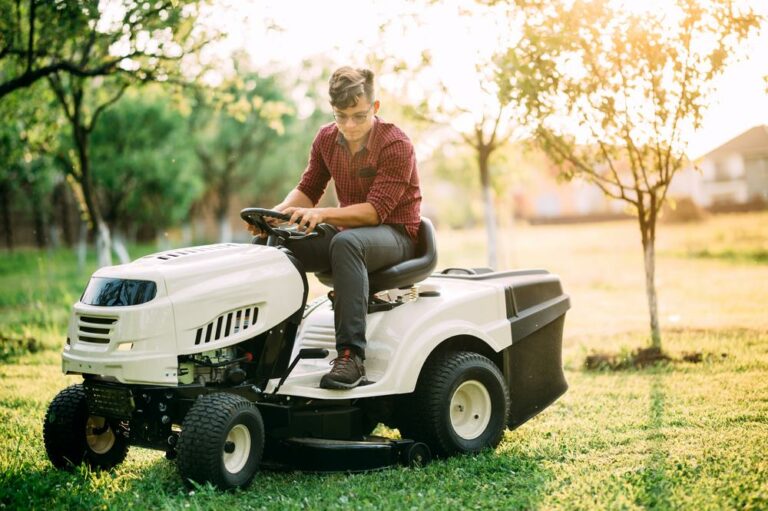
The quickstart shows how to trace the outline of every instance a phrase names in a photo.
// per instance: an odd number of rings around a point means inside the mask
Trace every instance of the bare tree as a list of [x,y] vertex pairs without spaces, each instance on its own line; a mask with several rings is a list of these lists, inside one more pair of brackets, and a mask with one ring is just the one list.
[[[492,56],[492,48],[485,48],[477,38],[478,31],[483,29],[495,44],[500,44],[507,36],[498,19],[501,9],[482,5],[464,6],[450,2],[435,2],[425,10],[420,8],[406,16],[401,15],[382,28],[390,34],[399,33],[401,37],[428,31],[431,18],[436,12],[455,21],[452,30],[460,31],[455,37],[467,36],[467,45],[472,49],[474,61],[454,62],[459,67],[465,84],[467,76],[476,78],[471,91],[456,89],[441,73],[446,67],[446,49],[431,47],[429,37],[416,37],[417,41],[422,44],[418,58],[409,62],[388,57],[386,48],[382,50],[381,65],[385,70],[400,77],[398,95],[411,103],[407,113],[438,128],[449,128],[460,141],[472,150],[481,185],[487,240],[487,261],[491,268],[497,268],[497,215],[492,181],[491,160],[494,152],[503,147],[518,133],[515,107],[508,97],[500,96],[495,77],[499,70]],[[438,64],[438,53],[442,55]]]
[[596,185],[609,197],[627,203],[636,213],[642,242],[652,348],[662,348],[655,280],[655,245],[657,220],[673,175],[684,166],[687,139],[700,125],[714,81],[738,53],[738,46],[759,27],[761,19],[746,2],[706,0],[697,1],[679,0],[663,9],[634,11],[618,3],[605,0],[515,0],[522,33],[519,43],[498,55],[501,72],[498,79],[503,97],[523,107],[527,126],[532,129],[539,146],[560,166],[566,177],[583,177]]

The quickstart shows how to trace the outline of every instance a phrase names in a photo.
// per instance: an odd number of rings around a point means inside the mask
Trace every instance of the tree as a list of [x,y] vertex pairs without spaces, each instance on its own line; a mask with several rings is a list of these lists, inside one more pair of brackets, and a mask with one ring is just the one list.
[[607,196],[627,203],[636,213],[642,241],[646,289],[650,318],[650,347],[661,349],[655,274],[656,223],[671,180],[684,164],[687,137],[700,125],[713,81],[738,53],[738,46],[758,28],[761,20],[745,2],[709,0],[678,0],[656,9],[605,0],[515,0],[522,33],[518,43],[498,55],[501,95],[524,108],[526,124],[545,153],[560,166],[566,178],[583,177],[598,186]]
[[[154,64],[162,61],[177,60],[191,48],[185,48],[180,52],[178,42],[190,34],[194,17],[193,8],[199,0],[163,0],[152,2],[125,0],[118,3],[101,2],[97,0],[62,0],[58,1],[22,0],[0,0],[0,100],[9,94],[57,73],[86,78],[124,73],[136,75],[143,80],[163,79],[165,73]],[[207,41],[196,40],[192,46],[199,49]]]
[[[397,96],[407,98],[411,103],[410,114],[440,130],[449,127],[462,143],[472,150],[481,187],[487,236],[488,266],[497,268],[497,219],[491,162],[494,153],[505,146],[517,132],[516,114],[509,98],[499,94],[495,76],[498,71],[492,57],[492,50],[507,39],[506,30],[498,22],[501,9],[494,6],[464,5],[451,1],[434,3],[423,11],[391,21],[385,30],[399,35],[398,40],[416,35],[410,50],[419,50],[417,54],[401,60],[388,57],[395,52],[386,48],[382,49],[384,66],[400,76],[403,89]],[[430,30],[454,30],[456,37],[466,37],[469,55],[457,55],[453,47],[448,51],[431,45]],[[465,85],[467,76],[475,79],[470,90]],[[445,69],[453,69],[453,77],[442,74]],[[451,20],[450,26],[444,27],[446,19]]]
[[[4,25],[5,51],[4,58],[12,58],[4,64],[4,69],[18,69],[21,59],[25,70],[13,82],[14,87],[37,75],[34,70],[39,59],[54,58],[76,63],[79,69],[94,72],[74,72],[67,65],[63,70],[52,63],[37,70],[47,69],[45,75],[70,125],[72,137],[71,151],[61,151],[58,158],[79,188],[78,193],[86,207],[89,223],[96,234],[99,265],[111,265],[111,239],[109,227],[103,218],[99,201],[94,189],[89,150],[89,138],[103,111],[116,102],[129,86],[138,82],[158,81],[169,82],[183,79],[180,63],[184,57],[197,51],[208,42],[208,36],[194,30],[198,0],[160,1],[153,3],[129,0],[118,4],[103,4],[97,1],[74,1],[39,4],[33,1],[24,6],[18,1],[14,10],[16,22]],[[25,27],[28,44],[21,50],[18,43],[23,30],[21,19],[29,19]],[[48,41],[48,33],[56,35],[57,39]],[[41,47],[38,39],[50,43]]]
[[215,90],[196,88],[192,103],[191,123],[194,135],[194,148],[199,160],[207,191],[200,202],[212,207],[220,229],[220,242],[231,241],[232,234],[229,218],[230,205],[233,194],[248,183],[258,182],[265,186],[270,184],[262,167],[264,160],[275,146],[294,116],[293,107],[284,96],[279,85],[274,77],[263,77],[253,72],[242,72],[237,68],[235,75]]
[[135,234],[139,228],[144,227],[156,233],[185,219],[192,203],[202,192],[203,185],[194,153],[187,141],[189,136],[186,120],[160,88],[145,87],[141,94],[130,92],[110,109],[104,112],[102,120],[94,129],[91,138],[91,156],[95,188],[104,207],[104,219],[115,231],[116,242],[126,234]]
[[61,188],[62,180],[52,161],[52,157],[56,149],[61,120],[55,107],[55,100],[44,84],[39,83],[4,99],[0,104],[0,118],[8,120],[0,125],[0,217],[5,235],[5,243],[9,251],[13,249],[14,242],[11,206],[16,199],[26,198],[35,224],[36,243],[42,248],[48,241],[46,234],[48,227],[54,227],[55,218],[51,218],[53,202],[48,200],[50,193],[54,187]]

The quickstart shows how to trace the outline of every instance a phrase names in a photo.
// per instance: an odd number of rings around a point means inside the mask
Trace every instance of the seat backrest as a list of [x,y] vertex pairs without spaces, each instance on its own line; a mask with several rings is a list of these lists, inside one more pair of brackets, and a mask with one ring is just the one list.
[[409,286],[430,276],[437,264],[437,253],[434,227],[429,219],[422,217],[419,229],[414,258],[406,260],[389,267],[374,272],[369,275],[369,288],[371,293],[383,290]]
[[[383,290],[409,286],[429,277],[437,265],[437,252],[434,226],[428,218],[422,217],[415,249],[415,257],[369,274],[369,290],[371,294]],[[323,272],[315,274],[324,285],[332,286],[332,274]]]

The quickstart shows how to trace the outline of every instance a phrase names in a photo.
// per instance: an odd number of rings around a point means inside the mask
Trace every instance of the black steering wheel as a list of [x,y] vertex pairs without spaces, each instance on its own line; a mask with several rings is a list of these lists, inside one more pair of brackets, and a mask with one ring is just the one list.
[[246,208],[240,211],[240,217],[248,223],[257,227],[263,231],[284,241],[293,241],[313,238],[319,236],[321,231],[315,230],[310,233],[299,231],[296,227],[292,228],[274,227],[265,218],[273,218],[287,222],[290,220],[290,216],[274,210],[259,208]]

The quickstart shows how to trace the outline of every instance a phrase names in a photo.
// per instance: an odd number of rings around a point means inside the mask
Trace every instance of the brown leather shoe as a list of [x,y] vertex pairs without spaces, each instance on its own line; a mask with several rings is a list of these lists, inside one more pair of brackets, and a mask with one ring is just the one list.
[[356,354],[349,349],[344,349],[337,358],[330,362],[334,366],[329,373],[323,376],[320,383],[320,387],[326,389],[353,389],[365,380],[365,370],[362,359]]

